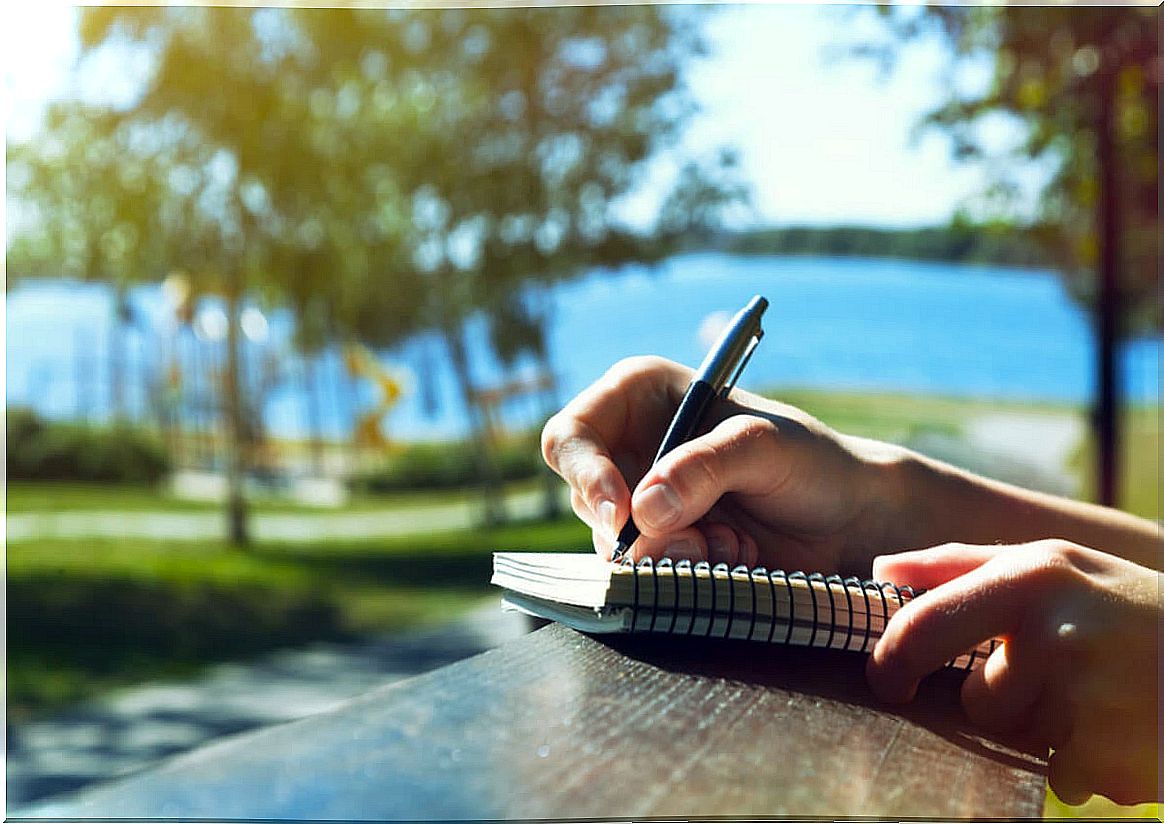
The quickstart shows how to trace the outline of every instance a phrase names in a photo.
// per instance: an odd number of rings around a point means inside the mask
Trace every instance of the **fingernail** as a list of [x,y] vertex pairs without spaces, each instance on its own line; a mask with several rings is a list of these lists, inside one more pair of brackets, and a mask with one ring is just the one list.
[[613,541],[596,533],[592,533],[592,542],[595,550],[598,555],[605,560],[610,560],[612,556],[614,547]]
[[688,560],[694,563],[703,559],[697,546],[691,541],[686,539],[682,539],[669,544],[664,551],[664,556],[674,561]]
[[720,537],[714,537],[708,540],[708,560],[713,565],[720,563],[724,563],[731,564],[733,560],[729,551],[727,543]]
[[635,508],[638,515],[643,521],[657,528],[664,528],[676,521],[680,517],[682,510],[682,505],[678,496],[670,486],[664,483],[658,483],[649,487],[638,496]]
[[617,514],[617,507],[612,501],[604,500],[598,506],[598,516],[599,522],[606,530],[612,538],[616,538],[618,533]]

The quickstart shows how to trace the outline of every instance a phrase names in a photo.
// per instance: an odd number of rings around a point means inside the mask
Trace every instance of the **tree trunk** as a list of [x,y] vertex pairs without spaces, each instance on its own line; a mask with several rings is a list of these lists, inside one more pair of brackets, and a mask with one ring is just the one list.
[[74,332],[73,348],[74,362],[75,415],[77,421],[86,426],[90,423],[90,415],[92,407],[92,401],[89,390],[92,371],[92,364],[90,360],[93,350],[86,336],[82,335],[83,327],[75,327]]
[[313,474],[317,477],[322,477],[324,473],[323,458],[323,433],[322,413],[319,395],[319,384],[316,366],[316,355],[306,353],[302,358],[303,369],[304,395],[308,416],[310,460]]
[[500,475],[491,454],[488,431],[482,414],[475,399],[468,364],[468,356],[461,328],[451,328],[446,325],[442,330],[463,400],[470,418],[471,434],[474,450],[474,457],[480,479],[486,525],[504,524],[506,517]]
[[[542,416],[545,421],[558,410],[559,404],[557,385],[557,376],[553,368],[547,343],[543,342],[543,346],[537,356],[540,371],[549,383],[541,395],[543,399]],[[547,519],[555,519],[561,514],[560,483],[558,476],[543,465],[541,472],[543,483],[543,516]],[[543,341],[546,333],[543,329]]]
[[247,513],[244,486],[246,435],[242,397],[240,318],[242,295],[240,279],[236,273],[227,291],[227,355],[224,379],[224,407],[226,427],[226,465],[227,499],[226,511],[228,540],[234,547],[243,548],[249,544]]
[[1121,394],[1117,360],[1120,310],[1119,257],[1120,225],[1118,179],[1118,158],[1115,143],[1115,104],[1117,67],[1105,61],[1100,78],[1100,107],[1097,126],[1097,157],[1099,184],[1097,223],[1099,252],[1098,269],[1098,288],[1095,313],[1097,368],[1097,388],[1093,417],[1096,447],[1096,493],[1100,504],[1115,506],[1118,502]]
[[110,409],[112,421],[116,424],[122,424],[126,418],[125,389],[126,338],[125,331],[127,324],[126,314],[128,297],[126,289],[123,284],[117,284],[115,288],[113,317],[109,338],[109,355]]

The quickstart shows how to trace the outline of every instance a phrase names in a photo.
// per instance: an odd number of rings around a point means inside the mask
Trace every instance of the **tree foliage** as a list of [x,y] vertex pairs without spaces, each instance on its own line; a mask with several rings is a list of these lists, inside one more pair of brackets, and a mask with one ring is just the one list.
[[[196,292],[219,292],[235,316],[244,293],[293,308],[300,345],[309,350],[344,337],[382,348],[427,328],[442,333],[471,415],[474,389],[464,321],[476,312],[485,315],[494,352],[506,364],[525,353],[545,360],[546,286],[586,270],[664,255],[682,236],[713,227],[723,206],[741,197],[728,153],[692,162],[657,192],[659,218],[633,229],[617,205],[639,188],[652,161],[673,144],[694,107],[682,84],[682,63],[700,50],[697,8],[633,6],[416,10],[251,8],[93,7],[80,12],[82,55],[145,53],[149,59],[134,101],[122,108],[63,103],[44,137],[14,151],[18,199],[34,206],[39,227],[23,243],[15,271],[30,271],[38,254],[61,271],[102,278],[159,279],[175,268],[187,272]],[[237,340],[227,340],[232,359],[225,393],[228,418],[240,418]],[[73,244],[105,255],[75,268],[63,265]],[[135,167],[147,190],[124,178]],[[109,162],[91,164],[95,151]]]
[[716,221],[719,207],[741,195],[738,186],[720,184],[732,158],[714,157],[686,169],[664,195],[663,217],[642,234],[627,227],[611,206],[636,188],[649,161],[672,144],[693,108],[680,79],[683,61],[700,51],[695,10],[629,6],[596,8],[436,10],[93,8],[82,13],[81,38],[86,50],[144,45],[154,58],[138,102],[112,119],[178,134],[203,148],[203,190],[199,208],[219,230],[204,258],[296,308],[302,342],[313,347],[338,334],[350,334],[374,345],[390,344],[422,327],[453,329],[474,311],[485,310],[503,360],[542,347],[542,324],[529,288],[573,276],[582,270],[665,253],[671,241]]
[[[1021,121],[1025,137],[1015,151],[1029,160],[1049,160],[1055,172],[1041,194],[1036,231],[1054,261],[1065,274],[1071,291],[1086,304],[1096,302],[1102,228],[1099,214],[1101,169],[1100,134],[1104,106],[1110,104],[1114,130],[1113,174],[1120,217],[1115,239],[1121,262],[1118,284],[1123,303],[1122,334],[1161,328],[1164,316],[1158,285],[1160,253],[1159,224],[1159,155],[1160,101],[1159,12],[1157,8],[1053,6],[927,7],[922,11],[881,10],[898,41],[936,33],[949,41],[964,60],[987,60],[993,67],[993,78],[984,88],[968,88],[956,79],[957,63],[946,86],[951,91],[946,102],[927,116],[926,123],[943,129],[952,136],[957,154],[971,159],[983,153],[982,121],[999,113]],[[894,42],[866,49],[883,57],[892,57]],[[1002,180],[998,193],[1007,194]]]

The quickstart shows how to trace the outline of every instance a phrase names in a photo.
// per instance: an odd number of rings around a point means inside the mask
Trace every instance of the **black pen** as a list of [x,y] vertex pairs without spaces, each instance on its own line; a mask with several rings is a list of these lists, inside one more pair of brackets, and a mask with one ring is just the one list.
[[[712,400],[719,396],[725,398],[734,386],[762,336],[761,319],[769,303],[765,298],[757,295],[735,315],[710,350],[688,386],[651,465],[657,464],[667,453],[694,436]],[[612,555],[612,561],[618,561],[629,549],[640,533],[632,518],[628,519],[618,536]]]

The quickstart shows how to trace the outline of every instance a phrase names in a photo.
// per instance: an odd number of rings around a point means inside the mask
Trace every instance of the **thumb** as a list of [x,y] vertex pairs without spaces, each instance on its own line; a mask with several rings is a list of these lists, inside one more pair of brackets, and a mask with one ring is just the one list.
[[788,452],[779,448],[779,431],[772,421],[758,416],[736,415],[724,420],[709,432],[676,448],[657,463],[640,482],[632,497],[632,512],[636,523],[646,536],[655,537],[687,527],[706,514],[726,492],[761,494],[776,489],[791,470]]
[[892,582],[899,585],[908,585],[918,589],[932,588],[972,571],[1007,549],[1007,547],[949,543],[933,547],[874,557],[872,571],[874,580]]

